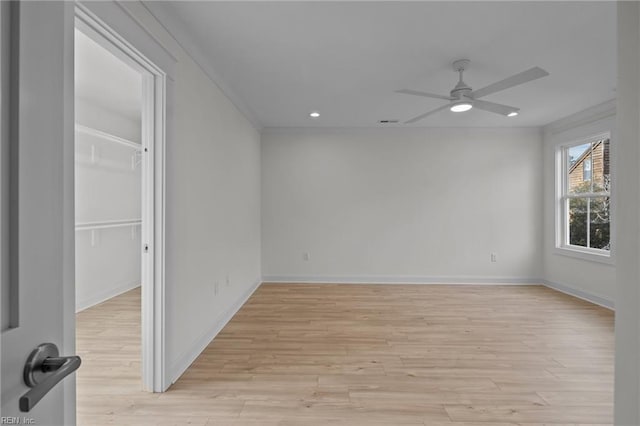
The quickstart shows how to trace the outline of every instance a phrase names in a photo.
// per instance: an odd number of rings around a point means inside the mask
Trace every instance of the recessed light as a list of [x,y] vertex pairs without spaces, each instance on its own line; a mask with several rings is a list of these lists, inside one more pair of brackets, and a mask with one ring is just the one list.
[[468,102],[464,101],[453,104],[450,109],[450,110],[454,112],[464,112],[469,110],[472,109],[472,104]]
[[506,116],[510,117],[514,117],[518,115],[518,112],[517,111],[513,111],[511,112]]
[[320,117],[320,113],[316,111],[312,111],[314,112],[309,113],[309,116],[312,118],[318,118]]

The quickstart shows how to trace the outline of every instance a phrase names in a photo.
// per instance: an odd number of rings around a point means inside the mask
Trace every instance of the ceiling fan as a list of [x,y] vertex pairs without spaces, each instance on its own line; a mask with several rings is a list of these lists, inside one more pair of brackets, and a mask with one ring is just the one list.
[[459,73],[459,81],[456,86],[452,89],[449,96],[440,95],[431,93],[407,89],[399,90],[395,92],[397,93],[441,99],[450,101],[449,103],[438,108],[415,117],[405,122],[405,124],[413,123],[423,119],[430,115],[447,108],[454,112],[462,112],[467,111],[475,107],[476,108],[510,117],[518,116],[519,108],[481,100],[479,98],[522,84],[547,76],[550,73],[537,66],[497,82],[475,91],[463,81],[463,72],[468,68],[470,61],[467,59],[461,59],[453,62],[452,66],[455,71]]

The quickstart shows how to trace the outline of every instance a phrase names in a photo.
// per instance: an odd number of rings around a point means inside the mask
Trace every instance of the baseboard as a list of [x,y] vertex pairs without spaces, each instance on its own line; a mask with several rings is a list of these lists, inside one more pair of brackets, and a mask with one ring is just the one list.
[[140,286],[140,280],[135,280],[135,281],[122,284],[104,291],[85,299],[76,302],[76,313],[80,312],[86,309],[96,305],[121,294],[131,290]]
[[595,304],[609,309],[611,310],[615,310],[615,303],[607,298],[566,285],[546,280],[542,280],[543,285],[544,285],[555,290],[569,295]]
[[260,285],[261,281],[258,280],[246,290],[243,294],[229,309],[218,316],[214,321],[214,325],[191,344],[189,348],[180,355],[175,362],[172,363],[170,371],[171,377],[171,384],[175,383],[179,378],[189,367],[224,327],[246,302]]
[[263,276],[263,283],[315,283],[313,284],[326,283],[361,284],[451,284],[496,285],[541,285],[541,280],[537,278],[509,277],[450,276],[288,276],[277,276]]
[[543,285],[558,291],[587,301],[609,309],[614,310],[614,302],[604,297],[581,290],[567,285],[561,284],[538,278],[507,277],[449,276],[434,277],[418,276],[300,276],[284,275],[280,276],[272,275],[263,276],[263,284],[284,283],[316,284],[329,283],[352,284],[409,284],[436,285],[440,284],[453,285]]

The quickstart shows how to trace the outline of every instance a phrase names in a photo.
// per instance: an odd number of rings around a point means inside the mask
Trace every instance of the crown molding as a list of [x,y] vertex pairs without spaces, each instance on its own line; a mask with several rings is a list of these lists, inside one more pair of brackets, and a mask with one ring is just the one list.
[[195,40],[187,26],[178,18],[167,9],[168,2],[164,2],[141,0],[140,3],[158,22],[184,51],[205,74],[213,83],[247,119],[258,132],[262,131],[263,126],[249,106],[238,96],[230,86],[226,84],[215,70],[210,56],[206,54],[200,43]]
[[556,134],[603,119],[615,116],[616,112],[616,98],[610,100],[565,117],[548,124],[543,127],[543,133],[549,135]]

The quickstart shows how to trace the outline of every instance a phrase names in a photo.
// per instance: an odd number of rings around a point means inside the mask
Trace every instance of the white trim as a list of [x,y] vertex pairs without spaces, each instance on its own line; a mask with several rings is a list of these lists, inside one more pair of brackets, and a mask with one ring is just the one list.
[[76,27],[140,72],[143,78],[142,127],[142,222],[141,226],[142,258],[142,376],[143,388],[149,391],[162,392],[170,386],[165,379],[165,323],[164,242],[165,180],[166,96],[167,73],[151,61],[130,43],[118,34],[89,10],[88,6],[76,2]]
[[592,249],[575,246],[565,245],[566,246],[554,247],[553,250],[553,254],[558,255],[565,256],[586,261],[596,262],[611,265],[615,265],[615,259],[609,254],[604,254],[608,252],[602,250]]
[[498,129],[502,132],[510,132],[520,134],[524,132],[531,132],[532,134],[541,135],[541,128],[532,126],[516,127],[486,127],[481,126],[465,127],[458,126],[448,127],[379,127],[372,126],[368,127],[319,127],[315,126],[303,127],[265,127],[261,128],[261,135],[270,135],[291,134],[295,135],[304,134],[315,134],[343,135],[347,134],[352,135],[365,135],[385,133],[391,135],[423,135],[427,132],[447,131],[454,130],[466,132],[477,131],[494,131]]
[[548,124],[543,127],[544,133],[551,135],[557,134],[607,118],[615,116],[616,112],[616,98],[610,100],[586,109]]
[[591,198],[606,197],[611,197],[611,196],[610,192],[585,192],[581,193],[571,193],[565,194],[565,198],[568,199]]
[[607,298],[605,297],[581,290],[565,284],[561,284],[546,280],[542,280],[543,285],[552,289],[560,292],[586,301],[606,308],[611,310],[615,310],[615,303]]
[[538,278],[515,278],[493,277],[441,277],[389,276],[373,276],[367,277],[359,276],[264,276],[262,284],[266,285],[282,283],[311,284],[343,284],[347,285],[358,284],[394,284],[401,285],[405,284],[424,285],[508,285],[512,286],[533,285],[544,286],[568,295],[614,310],[614,302],[605,297],[581,290],[567,285],[561,284]]
[[113,135],[103,131],[79,124],[75,124],[75,131],[78,132],[83,133],[100,138],[104,140],[120,144],[129,147],[138,151],[142,151],[142,145],[133,141],[125,139],[115,135]]
[[585,144],[591,144],[603,140],[608,139],[611,141],[611,131],[601,132],[585,137],[577,138],[561,143],[556,146],[557,149],[562,148],[566,148],[574,146],[577,146]]
[[103,229],[121,227],[142,225],[142,219],[131,219],[129,220],[115,220],[98,222],[94,222],[76,223],[75,228],[76,231],[92,230],[99,229]]
[[[108,0],[99,2],[91,1],[75,1],[76,9],[82,14],[79,28],[90,37],[98,36],[102,37],[101,33],[91,26],[92,20],[101,24],[100,30],[104,32],[112,42],[108,45],[102,45],[117,56],[124,52],[128,55],[122,59],[136,69],[145,69],[148,65],[160,72],[166,73],[168,77],[172,80],[173,68],[177,61],[175,57],[151,34],[145,28],[118,0]],[[135,47],[128,40],[136,40]],[[141,50],[149,53],[151,55],[142,55]],[[100,43],[99,39],[95,40]]]
[[418,284],[437,285],[439,284],[456,285],[540,285],[542,281],[538,278],[512,277],[450,276],[362,276],[358,275],[346,276],[316,276],[268,275],[263,277],[263,283],[305,283],[314,284],[329,283],[352,284]]
[[142,292],[141,315],[143,331],[142,336],[142,376],[143,390],[150,391],[155,391],[154,365],[155,359],[154,352],[155,348],[154,305],[155,284],[154,267],[155,258],[154,253],[155,238],[154,225],[155,220],[154,209],[154,167],[155,145],[154,122],[156,118],[154,100],[155,95],[154,86],[155,75],[147,71],[142,74],[142,119],[141,136],[143,151],[141,162],[141,184],[142,206],[141,210],[142,222],[141,230],[142,254],[141,277],[142,283]]
[[171,365],[171,383],[175,383],[179,378],[190,366],[216,336],[240,309],[253,294],[262,283],[258,280],[248,288],[245,292],[229,309],[222,313],[214,320],[211,328],[204,333],[198,338],[184,351],[178,357]]
[[94,295],[85,299],[80,300],[76,302],[76,313],[80,312],[86,309],[96,305],[112,298],[136,288],[140,286],[140,280],[135,280],[135,281],[124,283],[112,288]]
[[154,228],[151,230],[154,236],[153,253],[154,278],[153,299],[153,335],[153,364],[154,368],[153,373],[154,380],[153,387],[154,392],[164,392],[171,384],[167,381],[166,368],[165,305],[166,301],[165,294],[165,233],[166,225],[165,221],[166,199],[166,142],[169,124],[167,114],[167,74],[156,75],[153,82],[155,119],[153,160],[154,162],[152,179]]
[[615,191],[615,164],[613,163],[614,145],[612,138],[612,130],[608,131],[597,133],[556,144],[554,148],[555,163],[554,174],[554,185],[555,189],[554,206],[555,221],[554,232],[554,242],[553,253],[584,260],[610,264],[615,264],[615,220],[610,221],[610,251],[605,250],[575,246],[568,244],[569,227],[568,218],[568,200],[574,198],[589,198],[606,196],[610,197],[610,217],[614,218],[615,200],[613,192],[568,194],[568,167],[567,148],[584,144],[590,144],[602,140],[609,140],[611,186]]

